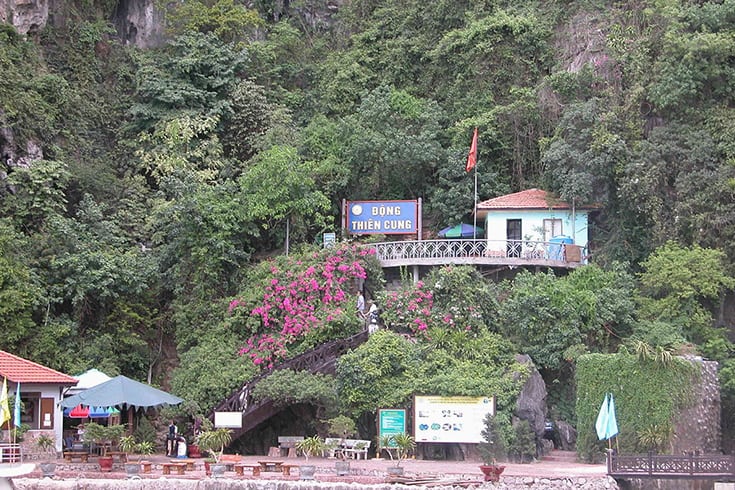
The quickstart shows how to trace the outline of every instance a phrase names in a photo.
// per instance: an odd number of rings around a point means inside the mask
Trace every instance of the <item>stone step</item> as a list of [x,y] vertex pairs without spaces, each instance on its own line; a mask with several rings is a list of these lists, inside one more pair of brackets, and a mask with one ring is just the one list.
[[542,459],[544,461],[552,461],[567,462],[572,463],[577,462],[577,453],[574,451],[570,451],[554,450],[549,453],[543,456]]

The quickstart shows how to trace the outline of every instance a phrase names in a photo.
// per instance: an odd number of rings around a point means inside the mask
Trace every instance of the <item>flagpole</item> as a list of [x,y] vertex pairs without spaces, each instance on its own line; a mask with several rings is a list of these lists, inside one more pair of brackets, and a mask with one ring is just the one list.
[[477,224],[477,205],[478,195],[477,191],[478,181],[478,177],[477,164],[475,164],[474,171],[475,169],[474,176],[474,204],[473,213],[474,217],[473,236],[473,240],[476,240]]

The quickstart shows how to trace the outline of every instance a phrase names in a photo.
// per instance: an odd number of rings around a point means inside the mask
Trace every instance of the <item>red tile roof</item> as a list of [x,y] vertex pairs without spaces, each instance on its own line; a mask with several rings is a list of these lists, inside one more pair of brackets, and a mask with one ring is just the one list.
[[14,355],[4,351],[0,351],[0,377],[5,377],[10,381],[16,383],[35,383],[52,384],[75,385],[78,381],[71,376],[59,372],[52,369]]
[[489,209],[497,210],[502,209],[571,209],[568,203],[555,198],[549,193],[543,190],[535,188],[498,197],[481,202],[477,204],[478,210]]

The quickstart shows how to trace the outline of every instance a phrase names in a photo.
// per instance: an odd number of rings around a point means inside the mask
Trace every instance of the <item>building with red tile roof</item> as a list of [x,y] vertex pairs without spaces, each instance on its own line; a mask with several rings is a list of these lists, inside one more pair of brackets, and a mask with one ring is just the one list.
[[501,196],[478,203],[477,207],[479,212],[481,210],[520,209],[572,209],[569,204],[540,189],[534,188]]
[[7,378],[8,382],[25,384],[27,383],[58,384],[68,386],[75,385],[78,381],[73,377],[4,351],[0,351],[0,376]]
[[[556,242],[578,246],[579,250],[586,249],[588,242],[588,233],[589,213],[596,208],[592,206],[573,206],[550,193],[541,189],[534,188],[493,198],[478,203],[476,210],[478,221],[484,222],[489,251],[505,254],[509,254],[508,250],[513,249],[519,256],[530,249],[547,254],[554,248],[544,245]],[[576,261],[582,260],[581,256]]]
[[23,445],[33,445],[33,440],[41,434],[51,435],[56,440],[56,450],[61,452],[63,437],[63,413],[59,405],[65,390],[79,382],[75,378],[39,364],[4,351],[0,351],[0,377],[7,380],[8,396],[14,403],[16,388],[20,384],[20,397],[22,402],[21,423],[29,426],[29,430],[24,439]]

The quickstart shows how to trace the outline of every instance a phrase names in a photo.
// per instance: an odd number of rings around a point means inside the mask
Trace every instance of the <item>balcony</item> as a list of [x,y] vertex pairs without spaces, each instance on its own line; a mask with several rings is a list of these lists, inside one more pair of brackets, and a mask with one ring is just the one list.
[[521,266],[530,266],[573,269],[587,263],[587,249],[576,245],[546,242],[521,240],[453,239],[383,242],[368,245],[375,249],[377,257],[383,267],[395,267],[419,265],[434,266],[451,264],[482,265],[494,265],[514,267]]

